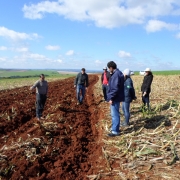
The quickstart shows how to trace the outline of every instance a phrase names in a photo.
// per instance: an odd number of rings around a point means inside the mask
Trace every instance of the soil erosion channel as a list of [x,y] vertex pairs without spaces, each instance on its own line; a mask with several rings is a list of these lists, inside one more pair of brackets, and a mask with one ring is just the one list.
[[98,143],[100,132],[96,127],[99,117],[97,102],[94,98],[93,89],[94,85],[98,80],[98,76],[94,75],[89,76],[90,85],[87,92],[85,102],[81,105],[77,105],[76,94],[73,85],[74,78],[67,79],[49,83],[49,91],[44,113],[46,119],[38,123],[35,117],[35,92],[32,93],[27,86],[10,90],[6,90],[0,91],[0,175],[1,179],[10,179],[14,180],[25,179],[46,179],[50,180],[69,179],[88,179],[87,175],[95,174],[98,170],[97,168],[98,160],[101,155],[101,144]]

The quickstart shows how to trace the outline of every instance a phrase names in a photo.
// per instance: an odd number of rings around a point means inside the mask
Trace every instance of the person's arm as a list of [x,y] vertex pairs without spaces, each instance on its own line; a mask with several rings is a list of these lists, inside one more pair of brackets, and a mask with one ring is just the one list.
[[144,91],[144,92],[148,93],[146,92],[149,91],[153,78],[153,76],[149,76],[146,81],[146,83]]
[[111,90],[112,91],[108,92],[108,100],[113,102],[114,101],[116,96],[117,96],[119,86],[119,82],[120,78],[116,77],[112,79],[111,80]]
[[89,81],[87,73],[86,76],[86,89],[89,85]]
[[101,78],[101,82],[103,85],[103,79],[104,73],[102,73]]
[[136,99],[135,90],[133,84],[133,82],[131,80],[130,87],[130,93],[131,97],[133,100]]
[[31,90],[35,89],[38,85],[39,84],[39,80],[37,81],[36,81],[34,85],[30,87],[30,91]]
[[46,91],[46,96],[48,92],[48,82],[47,84]]
[[74,86],[75,88],[78,82],[79,74],[79,73],[78,73],[74,81]]
[[111,72],[107,71],[107,77],[108,83],[111,77],[110,73]]

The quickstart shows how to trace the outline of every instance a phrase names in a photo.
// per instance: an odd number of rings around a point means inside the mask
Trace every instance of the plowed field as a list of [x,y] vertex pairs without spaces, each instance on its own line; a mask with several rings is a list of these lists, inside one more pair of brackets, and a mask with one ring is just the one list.
[[100,163],[103,167],[103,157],[99,163],[102,150],[101,146],[98,142],[101,132],[95,126],[100,115],[97,107],[101,99],[94,98],[93,89],[92,91],[93,86],[98,80],[98,76],[90,76],[90,86],[87,92],[85,102],[81,105],[77,105],[75,89],[73,87],[73,78],[49,83],[49,91],[44,113],[45,119],[38,123],[35,117],[35,92],[31,92],[28,86],[9,90],[0,91],[0,175],[1,179],[23,180],[28,179],[58,180],[61,179],[88,179],[87,175],[95,174],[101,166]]

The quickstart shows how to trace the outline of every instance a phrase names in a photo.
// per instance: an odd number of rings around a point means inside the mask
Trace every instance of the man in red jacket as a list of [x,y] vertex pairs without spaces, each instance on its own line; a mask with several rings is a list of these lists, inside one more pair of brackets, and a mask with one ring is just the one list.
[[105,101],[107,101],[107,97],[108,87],[108,83],[110,78],[110,74],[107,70],[107,67],[105,67],[103,68],[104,72],[103,72],[101,77],[102,87],[104,98]]

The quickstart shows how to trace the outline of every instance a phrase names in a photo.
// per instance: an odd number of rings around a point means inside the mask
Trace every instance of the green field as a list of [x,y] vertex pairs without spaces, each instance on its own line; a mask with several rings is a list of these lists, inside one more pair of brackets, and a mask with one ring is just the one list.
[[[180,75],[180,70],[172,70],[170,71],[152,71],[153,75]],[[135,71],[135,75],[139,75],[139,71]]]
[[26,76],[33,77],[39,77],[40,74],[45,74],[45,76],[52,77],[66,76],[70,74],[66,73],[68,74],[59,74],[57,71],[53,70],[0,70],[0,78],[5,77],[10,77],[14,78],[19,77],[28,77]]
[[6,89],[10,89],[18,87],[27,86],[31,86],[39,79],[39,75],[41,74],[45,74],[45,77],[48,82],[58,80],[67,78],[75,76],[75,74],[67,73],[60,74],[56,71],[50,70],[31,70],[21,71],[17,71],[9,70],[11,71],[5,70],[0,70],[0,90]]

